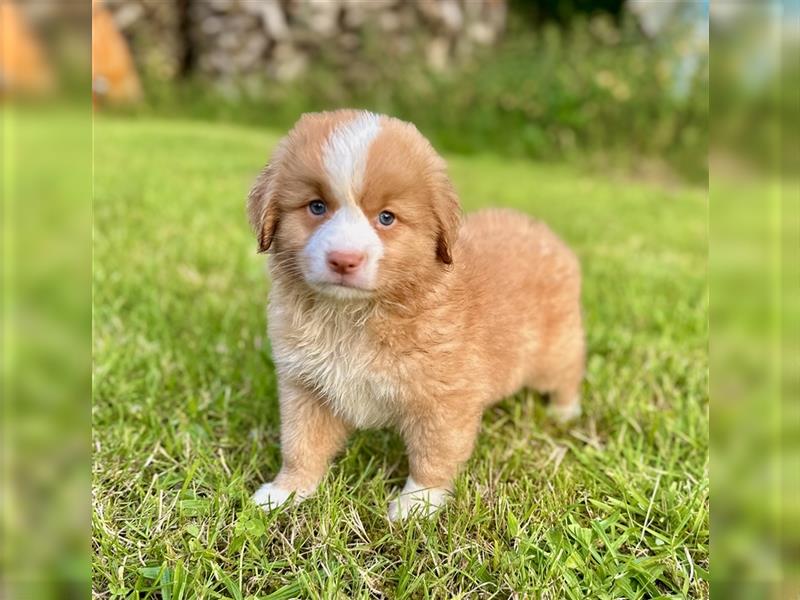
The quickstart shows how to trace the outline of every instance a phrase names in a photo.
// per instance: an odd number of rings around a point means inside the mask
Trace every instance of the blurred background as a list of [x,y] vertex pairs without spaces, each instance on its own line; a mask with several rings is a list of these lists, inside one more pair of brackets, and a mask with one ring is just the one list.
[[[798,245],[799,17],[797,2],[755,2],[558,0],[121,0],[62,2],[55,0],[0,0],[0,97],[2,201],[3,470],[1,579],[45,594],[85,596],[88,571],[90,412],[92,110],[123,116],[227,121],[285,131],[301,112],[345,106],[364,107],[414,121],[439,149],[450,153],[484,153],[570,163],[663,182],[705,185],[710,170],[710,254],[712,390],[712,576],[720,597],[797,597],[800,529],[798,327]],[[714,61],[708,64],[709,16]]]
[[302,112],[343,107],[361,107],[411,120],[444,152],[491,153],[553,161],[585,161],[603,168],[622,168],[641,175],[702,181],[706,176],[708,86],[707,3],[703,1],[545,0],[101,0],[95,2],[93,90],[98,107],[127,104],[129,112],[232,121],[286,130]]

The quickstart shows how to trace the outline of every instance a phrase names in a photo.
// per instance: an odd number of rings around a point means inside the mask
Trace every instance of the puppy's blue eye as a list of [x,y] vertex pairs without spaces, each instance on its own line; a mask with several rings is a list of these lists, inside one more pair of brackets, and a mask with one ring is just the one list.
[[313,200],[309,203],[308,208],[310,213],[316,216],[324,215],[327,210],[327,207],[324,201],[320,200]]
[[390,226],[395,220],[395,216],[392,212],[388,211],[382,211],[379,215],[378,219],[381,225],[386,226]]

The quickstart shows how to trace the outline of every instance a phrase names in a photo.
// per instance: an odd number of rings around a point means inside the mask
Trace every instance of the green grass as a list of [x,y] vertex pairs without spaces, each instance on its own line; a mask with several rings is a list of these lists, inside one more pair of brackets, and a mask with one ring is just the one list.
[[570,168],[489,157],[447,157],[467,211],[488,205],[516,207],[544,219],[574,247],[582,260],[589,353],[584,418],[563,430],[547,420],[543,401],[531,393],[508,399],[486,413],[476,451],[458,480],[454,501],[434,519],[389,524],[385,507],[408,473],[402,443],[394,433],[372,430],[356,434],[313,500],[266,515],[247,501],[256,486],[274,475],[279,466],[279,425],[274,377],[265,330],[266,278],[245,218],[244,200],[249,184],[278,137],[275,132],[189,122],[99,119],[95,129],[93,587],[97,597],[232,598],[462,598],[487,597],[600,598],[707,597],[708,535],[706,196],[702,188],[664,188],[585,174]]

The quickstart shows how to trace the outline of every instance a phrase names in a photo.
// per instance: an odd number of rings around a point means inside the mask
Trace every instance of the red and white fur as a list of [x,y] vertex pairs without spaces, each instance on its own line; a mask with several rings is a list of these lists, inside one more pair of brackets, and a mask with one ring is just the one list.
[[248,211],[262,252],[268,252],[271,278],[268,324],[279,388],[282,466],[274,480],[261,486],[252,498],[267,510],[285,502],[292,494],[297,501],[312,495],[353,429],[393,427],[404,437],[411,471],[402,492],[389,506],[390,519],[405,518],[413,509],[428,514],[446,502],[458,471],[472,451],[484,409],[525,386],[551,394],[551,411],[562,421],[580,414],[579,391],[584,370],[584,337],[581,317],[579,264],[572,252],[544,224],[509,210],[486,210],[462,219],[458,199],[440,156],[412,124],[366,112],[349,110],[305,115],[281,142],[249,194]]

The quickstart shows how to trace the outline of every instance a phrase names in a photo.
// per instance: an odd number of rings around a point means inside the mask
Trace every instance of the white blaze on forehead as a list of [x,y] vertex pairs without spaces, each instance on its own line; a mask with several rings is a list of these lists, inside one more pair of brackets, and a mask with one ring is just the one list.
[[333,192],[339,202],[343,204],[356,204],[356,198],[362,187],[369,149],[371,144],[380,131],[381,127],[379,116],[369,112],[363,112],[353,119],[336,127],[330,135],[323,149],[323,165]]

